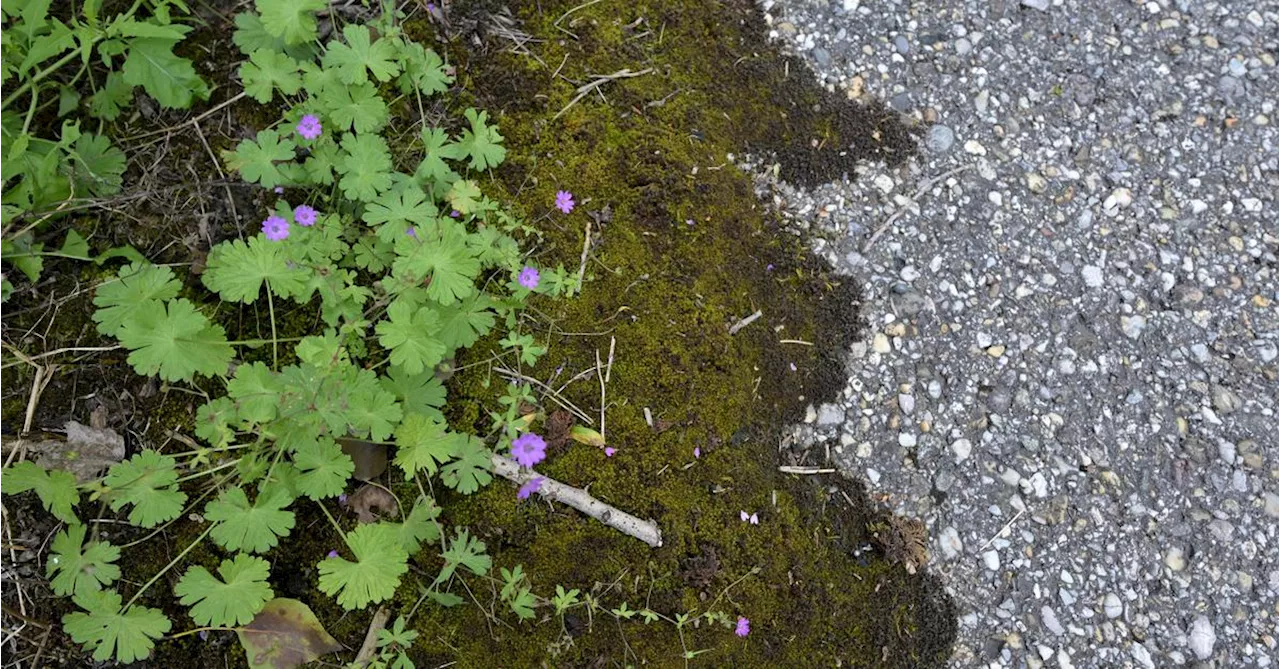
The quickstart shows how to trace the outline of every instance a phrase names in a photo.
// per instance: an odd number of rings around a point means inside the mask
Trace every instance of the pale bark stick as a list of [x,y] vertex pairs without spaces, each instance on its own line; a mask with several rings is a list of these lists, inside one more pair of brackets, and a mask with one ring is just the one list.
[[565,504],[627,535],[638,539],[655,548],[662,546],[661,532],[654,521],[643,520],[596,499],[584,490],[558,482],[544,475],[521,468],[513,461],[495,454],[491,457],[495,473],[519,485],[523,484],[534,478],[543,478],[542,484],[536,493],[551,500]]

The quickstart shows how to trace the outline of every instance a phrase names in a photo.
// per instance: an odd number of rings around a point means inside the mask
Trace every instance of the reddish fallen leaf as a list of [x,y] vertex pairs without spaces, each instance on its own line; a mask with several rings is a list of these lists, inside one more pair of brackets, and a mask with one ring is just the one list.
[[250,624],[236,630],[238,637],[245,650],[249,666],[253,669],[294,669],[326,654],[338,651],[343,647],[323,627],[308,606],[297,600],[285,598],[276,598],[267,603]]

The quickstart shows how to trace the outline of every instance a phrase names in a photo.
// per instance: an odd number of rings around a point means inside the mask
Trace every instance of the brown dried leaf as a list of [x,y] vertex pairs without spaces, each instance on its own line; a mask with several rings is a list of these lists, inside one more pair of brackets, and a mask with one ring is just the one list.
[[545,423],[545,438],[549,448],[558,449],[564,446],[570,438],[570,430],[573,425],[573,417],[570,412],[562,409],[551,412]]
[[387,469],[387,449],[385,445],[366,441],[345,438],[338,440],[343,452],[352,458],[355,467],[353,477],[360,480],[368,481],[382,475]]
[[399,505],[397,499],[390,493],[378,486],[370,484],[366,484],[348,497],[348,509],[357,515],[358,521],[362,524],[377,522],[381,516],[395,517],[399,516]]
[[6,448],[20,445],[30,453],[37,464],[47,469],[59,469],[72,473],[80,484],[95,480],[102,471],[123,459],[126,451],[123,437],[111,429],[90,427],[70,420],[66,425],[67,435],[66,440],[23,441],[6,444]]
[[318,658],[325,654],[338,651],[343,647],[325,630],[309,607],[300,601],[286,598],[276,598],[267,603],[251,623],[237,630],[237,635],[245,650],[249,666],[253,669],[293,669]]

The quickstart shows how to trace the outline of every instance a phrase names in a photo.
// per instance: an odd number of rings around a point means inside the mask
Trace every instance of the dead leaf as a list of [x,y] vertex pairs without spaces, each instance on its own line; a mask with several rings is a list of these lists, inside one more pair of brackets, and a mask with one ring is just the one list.
[[41,467],[68,471],[74,475],[79,483],[85,483],[96,479],[103,470],[121,461],[126,453],[124,439],[113,430],[86,426],[75,421],[69,421],[66,425],[67,436],[65,440],[50,439],[41,441],[19,440],[6,442],[6,451],[13,448],[23,448],[29,453],[28,457]]
[[552,412],[545,422],[545,438],[549,448],[556,449],[563,447],[570,437],[570,430],[573,425],[573,416],[568,411],[561,409]]
[[345,438],[338,440],[343,452],[352,458],[355,466],[353,477],[367,482],[382,475],[387,470],[387,449],[385,445],[366,441]]
[[343,647],[325,630],[309,607],[300,601],[286,598],[276,598],[267,603],[250,624],[236,630],[237,635],[244,649],[251,669],[293,669],[318,658],[325,654],[338,651]]
[[590,446],[601,447],[605,447],[605,441],[602,435],[598,432],[590,428],[579,425],[573,427],[570,431],[570,438],[579,443]]
[[366,524],[378,521],[382,516],[395,517],[399,516],[399,505],[397,499],[390,493],[381,487],[374,485],[366,484],[349,496],[347,501],[348,509],[356,514],[359,523]]

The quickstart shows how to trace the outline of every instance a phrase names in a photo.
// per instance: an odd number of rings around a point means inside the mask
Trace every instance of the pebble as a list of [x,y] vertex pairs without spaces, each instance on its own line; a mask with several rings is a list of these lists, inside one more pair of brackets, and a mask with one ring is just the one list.
[[913,395],[902,393],[898,394],[898,404],[900,409],[904,414],[909,416],[913,414],[915,409],[915,399]]
[[1164,564],[1170,569],[1176,572],[1182,571],[1186,566],[1186,561],[1184,552],[1180,547],[1174,546],[1167,549],[1164,559]]
[[952,129],[944,125],[935,125],[930,127],[926,135],[925,142],[925,148],[932,153],[937,154],[946,154],[952,147],[955,140],[955,135]]
[[945,558],[948,559],[954,559],[963,553],[963,544],[957,530],[954,526],[947,526],[939,535],[939,544]]
[[1041,607],[1041,620],[1047,630],[1056,635],[1063,635],[1066,631],[1060,622],[1053,609],[1046,605]]
[[1208,660],[1213,654],[1213,649],[1216,643],[1216,633],[1210,620],[1204,614],[1196,617],[1187,633],[1187,646],[1199,660]]
[[874,352],[883,354],[890,352],[891,348],[888,337],[882,333],[877,333],[873,336],[872,345],[872,349]]
[[1128,338],[1136,340],[1141,337],[1147,325],[1147,320],[1144,316],[1138,315],[1133,316],[1121,316],[1120,322],[1122,331]]
[[1093,265],[1085,265],[1081,270],[1081,275],[1087,286],[1091,288],[1100,288],[1104,283],[1104,276],[1101,268]]
[[958,439],[951,444],[951,448],[955,456],[956,465],[967,459],[970,455],[972,450],[972,443],[967,439]]
[[895,188],[894,180],[890,176],[883,174],[880,175],[877,175],[873,181],[874,185],[883,193],[887,195]]
[[983,562],[988,570],[995,571],[999,570],[1000,566],[1000,561],[998,552],[994,550],[984,551],[982,555]]
[[816,420],[818,425],[827,426],[839,424],[843,422],[845,417],[845,411],[842,405],[835,403],[826,403],[819,408]]
[[1106,616],[1110,619],[1118,618],[1123,612],[1123,605],[1118,595],[1114,593],[1108,593],[1104,598],[1103,605],[1103,609]]
[[1021,4],[1024,6],[1041,11],[1048,11],[1050,6],[1050,0],[1022,0]]
[[910,51],[910,45],[906,37],[899,35],[894,38],[894,45],[897,52],[902,55],[907,55]]
[[984,156],[987,154],[987,150],[982,144],[975,140],[967,140],[964,144],[964,151],[972,155]]
[[811,55],[820,66],[824,68],[830,66],[831,62],[831,56],[829,51],[822,47],[816,47],[811,51]]

